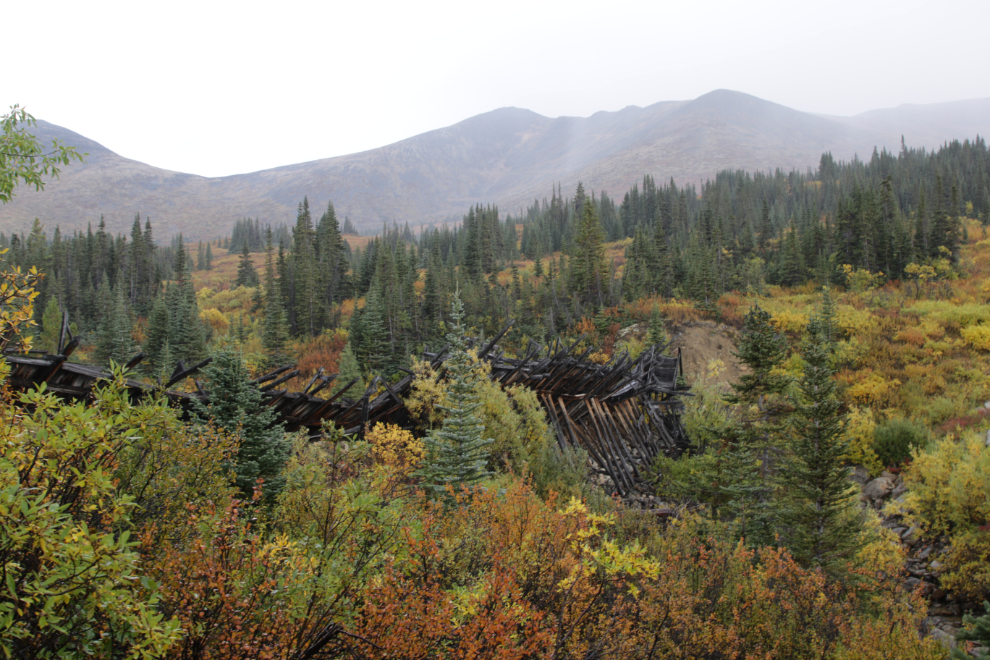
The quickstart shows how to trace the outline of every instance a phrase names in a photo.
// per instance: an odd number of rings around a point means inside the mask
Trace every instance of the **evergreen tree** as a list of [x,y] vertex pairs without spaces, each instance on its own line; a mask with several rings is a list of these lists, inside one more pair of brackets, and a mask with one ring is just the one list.
[[144,361],[144,365],[147,372],[152,375],[159,375],[174,368],[174,361],[171,357],[171,350],[166,348],[169,342],[169,333],[170,323],[168,309],[163,295],[158,295],[152,305],[152,309],[148,319],[144,348],[147,357]]
[[257,287],[259,282],[258,274],[251,259],[248,243],[245,241],[243,245],[234,287]]
[[786,339],[774,328],[770,314],[755,305],[747,314],[744,321],[744,330],[736,356],[750,368],[750,373],[742,376],[739,383],[732,385],[733,393],[725,398],[728,402],[741,405],[741,421],[726,438],[721,454],[720,490],[726,513],[735,521],[739,533],[751,546],[774,545],[779,518],[779,504],[776,500],[777,474],[775,459],[781,426],[779,418],[781,411],[779,397],[789,383],[789,379],[774,372],[782,363],[786,354]]
[[55,296],[51,296],[46,305],[42,317],[42,328],[36,348],[47,351],[48,353],[55,354],[58,349],[57,343],[61,332],[63,319],[58,300]]
[[168,331],[167,335],[171,351],[176,360],[182,359],[187,365],[204,359],[207,352],[207,334],[205,324],[200,320],[198,307],[192,282],[189,276],[185,251],[181,246],[176,255],[175,284],[169,287],[166,301],[169,317]]
[[594,203],[583,204],[583,213],[574,240],[574,256],[571,262],[570,288],[583,301],[596,306],[603,304],[608,272],[604,254],[604,244],[605,236]]
[[475,374],[472,368],[473,356],[468,350],[464,327],[462,323],[464,313],[460,295],[455,292],[451,315],[453,325],[446,338],[451,345],[450,354],[445,363],[448,374],[447,404],[441,408],[445,416],[439,430],[432,430],[424,440],[427,455],[421,468],[417,473],[425,487],[437,495],[444,496],[449,485],[457,490],[463,485],[473,485],[491,474],[487,469],[489,447],[493,441],[484,437],[484,427],[474,413],[481,404],[475,392]]
[[385,323],[385,308],[377,285],[373,283],[371,290],[366,298],[365,306],[360,317],[360,344],[356,347],[358,356],[365,367],[365,373],[387,376],[391,373],[392,361],[391,348]]
[[952,660],[990,660],[990,635],[990,602],[984,601],[984,608],[986,613],[980,616],[966,614],[963,618],[963,623],[966,627],[955,636],[957,641],[971,641],[983,647],[984,651],[970,655],[958,647],[952,649],[951,654]]
[[284,436],[284,431],[276,422],[276,415],[273,409],[263,404],[262,392],[253,383],[240,353],[228,348],[222,348],[212,353],[213,360],[204,370],[209,396],[208,405],[199,399],[193,399],[193,412],[201,423],[209,421],[240,438],[241,442],[234,466],[235,482],[246,499],[250,498],[259,478],[264,481],[263,490],[266,500],[272,502],[285,482],[280,474],[289,454],[290,447]]
[[669,339],[664,326],[665,322],[665,318],[658,305],[654,305],[652,309],[651,316],[648,328],[647,341],[648,344],[657,346],[658,349],[663,347],[668,343]]
[[262,336],[262,343],[269,366],[276,367],[286,363],[289,358],[288,352],[289,328],[285,307],[282,299],[280,287],[276,285],[271,287],[271,292],[266,299]]
[[205,269],[209,271],[213,269],[213,256],[211,247],[209,243],[207,243],[205,251],[204,261]]
[[734,393],[728,397],[731,403],[750,405],[769,405],[768,396],[781,393],[790,381],[786,376],[772,372],[781,365],[786,355],[787,345],[786,339],[773,325],[771,315],[758,305],[754,305],[745,317],[743,334],[737,351],[734,355],[750,369],[750,373],[740,377],[739,382],[733,386]]
[[100,329],[96,349],[96,358],[99,364],[108,365],[111,360],[120,365],[127,363],[136,353],[132,335],[133,324],[131,318],[125,295],[124,288],[122,284],[114,288],[107,314]]
[[355,354],[352,348],[351,341],[348,341],[341,355],[338,369],[339,373],[334,382],[333,394],[337,394],[344,387],[353,380],[358,380],[344,392],[343,396],[356,400],[362,396],[365,390],[364,383],[359,365]]
[[848,449],[844,416],[841,412],[830,363],[834,349],[832,341],[830,312],[826,308],[823,314],[810,320],[802,346],[805,367],[800,383],[801,394],[796,413],[789,424],[791,439],[790,449],[780,473],[787,500],[783,510],[783,540],[797,560],[807,566],[821,567],[833,576],[839,575],[843,565],[859,547],[861,523],[855,512],[853,489],[843,462]]

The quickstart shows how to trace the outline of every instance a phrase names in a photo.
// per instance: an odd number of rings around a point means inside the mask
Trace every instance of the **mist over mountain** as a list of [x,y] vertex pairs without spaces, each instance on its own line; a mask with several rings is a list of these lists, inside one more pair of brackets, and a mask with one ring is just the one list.
[[644,108],[632,106],[616,112],[600,112],[586,118],[563,117],[551,119],[525,109],[502,108],[374,150],[232,176],[211,178],[165,170],[128,159],[77,133],[39,120],[37,134],[44,143],[56,138],[89,154],[85,163],[71,165],[40,194],[22,187],[12,202],[0,208],[0,229],[22,231],[38,216],[51,232],[57,224],[66,232],[105,219],[110,231],[128,231],[136,213],[150,217],[160,238],[182,230],[188,239],[211,238],[226,234],[236,220],[249,215],[274,224],[293,222],[297,203],[308,195],[312,209],[321,209],[332,199],[339,217],[347,216],[361,231],[374,231],[391,220],[416,226],[460,217],[472,203],[494,203],[509,213],[548,195],[555,181],[569,192],[582,180],[586,189],[620,195],[647,172],[660,181],[673,177],[678,183],[703,181],[723,169],[765,170],[816,167],[823,151],[831,151],[835,159],[868,158],[874,147],[898,151],[902,134],[909,146],[933,148],[951,139],[961,140],[990,132],[990,98],[874,110],[851,117],[831,117],[802,112],[739,92],[718,89],[693,100],[660,102]]

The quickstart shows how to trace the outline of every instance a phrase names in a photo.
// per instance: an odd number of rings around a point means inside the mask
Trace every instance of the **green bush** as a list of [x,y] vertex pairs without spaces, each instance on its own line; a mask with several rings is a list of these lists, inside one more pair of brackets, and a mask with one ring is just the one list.
[[905,419],[892,419],[877,426],[874,431],[873,449],[879,458],[883,466],[899,466],[910,457],[913,450],[924,447],[928,444],[930,437],[928,430],[923,426]]

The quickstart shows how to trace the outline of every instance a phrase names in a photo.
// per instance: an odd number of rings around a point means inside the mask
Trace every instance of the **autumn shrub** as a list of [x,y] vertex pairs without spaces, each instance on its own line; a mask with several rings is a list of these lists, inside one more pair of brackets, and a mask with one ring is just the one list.
[[905,471],[905,483],[908,487],[905,504],[925,533],[931,537],[946,535],[950,537],[952,549],[944,561],[946,573],[941,577],[943,585],[975,599],[990,593],[990,570],[987,561],[990,556],[990,487],[990,449],[981,435],[973,434],[959,441],[950,437],[940,440],[928,449],[917,452],[912,463]]
[[[130,406],[121,377],[97,392],[95,405],[64,403],[43,389],[22,394],[19,404],[28,408],[31,414],[22,415],[8,398],[0,402],[0,557],[4,580],[4,595],[0,602],[0,646],[6,657],[29,658],[93,657],[98,658],[159,658],[178,637],[178,623],[160,612],[160,588],[143,580],[141,561],[129,526],[136,498],[118,489],[114,473],[126,446],[142,431],[124,411]],[[9,368],[2,362],[0,378],[5,378]]]
[[961,329],[960,334],[962,338],[967,344],[981,351],[990,351],[990,325],[979,324],[967,327]]
[[347,332],[341,328],[334,331],[326,332],[301,342],[299,349],[299,356],[295,366],[300,372],[293,383],[296,389],[300,389],[306,385],[319,368],[323,368],[327,376],[339,371],[340,359],[348,338]]
[[924,332],[917,328],[905,328],[893,336],[896,341],[917,346],[923,346],[927,338]]
[[926,446],[930,438],[930,434],[924,426],[902,418],[886,420],[875,428],[873,434],[873,448],[881,464],[886,467],[899,466],[910,457],[913,452]]
[[874,439],[877,426],[876,418],[871,409],[859,407],[851,407],[847,415],[846,435],[848,440],[848,451],[844,459],[849,463],[865,467],[872,476],[878,476],[884,465],[878,456],[874,448]]
[[415,469],[422,460],[425,454],[425,448],[422,441],[414,437],[410,431],[393,424],[379,423],[365,433],[365,439],[372,447],[372,452],[376,461],[399,470],[408,472]]

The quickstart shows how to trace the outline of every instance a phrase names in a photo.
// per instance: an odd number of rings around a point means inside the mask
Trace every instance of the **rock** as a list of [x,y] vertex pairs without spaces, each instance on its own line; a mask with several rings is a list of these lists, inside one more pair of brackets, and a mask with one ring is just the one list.
[[891,481],[896,483],[898,476],[886,470],[881,473],[880,478],[890,479]]
[[861,466],[854,466],[849,475],[849,479],[857,483],[862,487],[869,481],[869,473],[865,467]]
[[868,497],[871,502],[879,502],[886,498],[891,492],[894,486],[893,479],[881,476],[866,484],[863,490],[863,494]]
[[985,444],[987,447],[990,447],[990,430],[988,430],[987,433],[986,437]]
[[956,645],[955,637],[940,628],[936,628],[932,633],[932,637],[939,641],[943,646],[944,648],[949,649],[954,648]]
[[943,566],[939,561],[935,560],[936,561],[932,561],[929,565],[929,569],[933,572],[938,572],[942,567]]
[[899,502],[903,502],[903,495],[909,490],[902,482],[898,482],[895,486],[891,494],[891,496],[894,500]]
[[903,583],[906,588],[910,590],[914,590],[921,582],[920,578],[912,577],[904,579]]
[[924,560],[928,558],[932,552],[933,546],[927,546],[919,552],[915,557],[919,560]]
[[989,409],[990,409],[990,400],[984,402],[984,408]]
[[910,547],[914,547],[921,539],[921,529],[916,525],[912,525],[906,532],[902,534],[901,538],[904,543]]
[[944,599],[946,595],[944,591],[939,588],[935,588],[931,594],[931,600],[935,601],[939,601]]

